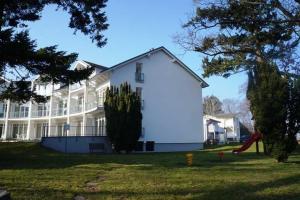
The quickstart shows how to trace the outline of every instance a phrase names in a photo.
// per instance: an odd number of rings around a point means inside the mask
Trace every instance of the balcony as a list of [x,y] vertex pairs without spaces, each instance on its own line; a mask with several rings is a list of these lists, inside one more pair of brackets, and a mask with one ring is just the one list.
[[91,103],[87,103],[86,106],[86,110],[91,110],[92,109],[99,108],[100,106],[100,108],[104,107],[104,102],[89,102]]
[[67,109],[65,108],[59,108],[61,109],[56,109],[52,110],[52,116],[60,116],[67,115]]
[[10,116],[9,114],[10,118],[24,118],[28,117],[29,112],[27,111],[22,112],[18,111],[16,112],[10,112]]
[[0,112],[0,118],[6,118],[6,112]]
[[83,111],[83,106],[81,105],[74,105],[76,106],[71,106],[70,109],[70,114],[79,113]]
[[144,81],[144,73],[136,72],[135,74],[135,78],[136,82],[138,82],[143,83]]
[[49,116],[49,110],[36,110],[32,111],[32,117],[45,117]]

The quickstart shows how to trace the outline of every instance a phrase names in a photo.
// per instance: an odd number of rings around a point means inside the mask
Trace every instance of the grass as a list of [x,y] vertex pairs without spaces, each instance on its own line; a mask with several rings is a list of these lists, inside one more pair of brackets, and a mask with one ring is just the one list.
[[[0,187],[6,188],[10,192],[13,199],[71,199],[78,194],[91,200],[96,199],[140,199],[144,200],[155,199],[161,199],[165,200],[172,199],[191,199],[200,200],[224,199],[239,200],[244,199],[251,200],[300,199],[300,155],[299,151],[290,157],[289,162],[277,164],[272,158],[254,154],[254,146],[246,152],[239,155],[232,155],[231,151],[235,146],[220,146],[201,151],[194,151],[194,166],[187,167],[185,163],[185,152],[175,153],[156,153],[121,155],[89,155],[63,154],[44,149],[35,143],[0,143]],[[224,160],[220,161],[217,154],[220,150],[225,152]]]

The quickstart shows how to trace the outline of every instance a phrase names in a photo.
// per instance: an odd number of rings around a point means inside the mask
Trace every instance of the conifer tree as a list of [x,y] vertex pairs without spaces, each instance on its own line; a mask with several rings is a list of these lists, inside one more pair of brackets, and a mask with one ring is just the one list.
[[288,81],[282,77],[278,70],[273,66],[266,65],[259,68],[256,76],[253,75],[253,72],[249,72],[249,87],[248,91],[247,96],[251,103],[251,110],[254,117],[255,115],[255,127],[257,131],[263,133],[263,139],[265,147],[265,153],[269,153],[274,152],[276,159],[278,154],[285,154],[284,150],[282,153],[277,151],[276,154],[273,150],[277,149],[279,150],[278,143],[283,140],[286,132],[286,123],[288,99]]
[[[56,45],[41,48],[37,48],[36,41],[31,39],[28,32],[28,22],[35,22],[41,18],[41,14],[44,8],[49,5],[56,5],[58,10],[62,10],[70,15],[69,27],[90,37],[92,41],[96,43],[98,47],[102,47],[107,42],[102,33],[107,28],[106,17],[103,9],[106,5],[106,0],[88,0],[90,1],[80,0],[73,1],[67,0],[0,0],[0,78],[1,89],[0,100],[6,99],[10,99],[14,101],[27,101],[31,99],[38,101],[46,100],[41,96],[37,95],[31,91],[30,84],[30,80],[35,76],[40,75],[40,82],[49,82],[67,84],[74,83],[87,78],[91,74],[93,69],[71,70],[71,65],[77,58],[77,53],[67,53],[64,51],[58,51]],[[44,27],[54,29],[56,27]],[[11,81],[8,84],[7,80]]]
[[130,86],[128,83],[120,84],[120,87],[111,86],[106,92],[106,97],[104,105],[106,121],[106,126],[107,134],[116,152],[124,151],[131,152],[136,146],[137,142],[141,135],[142,120],[141,107],[141,101],[138,95],[134,91],[133,93]]
[[[287,159],[287,154],[294,149],[295,139],[295,132],[298,127],[299,118],[288,108],[297,106],[295,94],[299,90],[290,83],[290,78],[289,73],[297,71],[292,69],[291,65],[285,65],[284,61],[291,57],[299,43],[300,39],[299,34],[300,20],[300,1],[262,0],[212,0],[199,4],[195,15],[183,26],[187,31],[187,35],[177,37],[177,42],[185,48],[191,50],[205,54],[203,61],[204,76],[218,75],[226,77],[244,71],[248,72],[249,80],[248,96],[256,125],[263,134],[267,149],[277,155],[276,157],[279,161],[283,161]],[[282,144],[283,135],[289,135],[290,139]],[[281,92],[278,90],[285,90]]]

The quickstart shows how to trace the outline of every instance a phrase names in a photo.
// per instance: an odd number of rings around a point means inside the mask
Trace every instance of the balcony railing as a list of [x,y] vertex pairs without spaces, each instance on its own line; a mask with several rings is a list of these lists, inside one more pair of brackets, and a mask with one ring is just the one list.
[[10,117],[13,118],[24,118],[28,117],[28,111],[21,112],[19,111],[17,112],[10,112]]
[[75,106],[71,106],[70,109],[70,114],[79,113],[83,111],[83,106],[81,105],[77,105]]
[[136,82],[139,82],[143,83],[144,81],[144,73],[142,73],[136,72],[135,74],[135,78]]
[[89,102],[91,103],[87,103],[86,106],[86,110],[90,110],[95,108],[104,107],[104,103],[102,102]]
[[32,111],[32,117],[44,117],[49,116],[49,110],[36,110]]
[[62,108],[60,109],[56,109],[52,110],[52,116],[60,116],[67,115],[67,109],[63,108],[65,109]]
[[5,118],[6,116],[6,111],[4,112],[0,112],[0,118]]

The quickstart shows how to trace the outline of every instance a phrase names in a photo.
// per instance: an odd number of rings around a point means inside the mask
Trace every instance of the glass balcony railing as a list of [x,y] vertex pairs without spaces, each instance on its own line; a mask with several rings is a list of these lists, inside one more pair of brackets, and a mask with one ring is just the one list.
[[83,106],[81,105],[75,105],[77,106],[72,106],[70,109],[70,114],[79,113],[83,111]]
[[67,109],[65,108],[66,109],[60,108],[62,109],[56,109],[52,110],[52,116],[60,116],[67,115]]
[[23,111],[25,112],[10,112],[10,118],[24,118],[28,117],[29,112],[27,111]]
[[0,118],[5,118],[6,116],[6,112],[0,112]]
[[102,102],[90,102],[86,104],[86,110],[91,110],[92,109],[104,107],[104,103]]
[[36,110],[32,111],[32,117],[44,117],[49,116],[49,110]]

